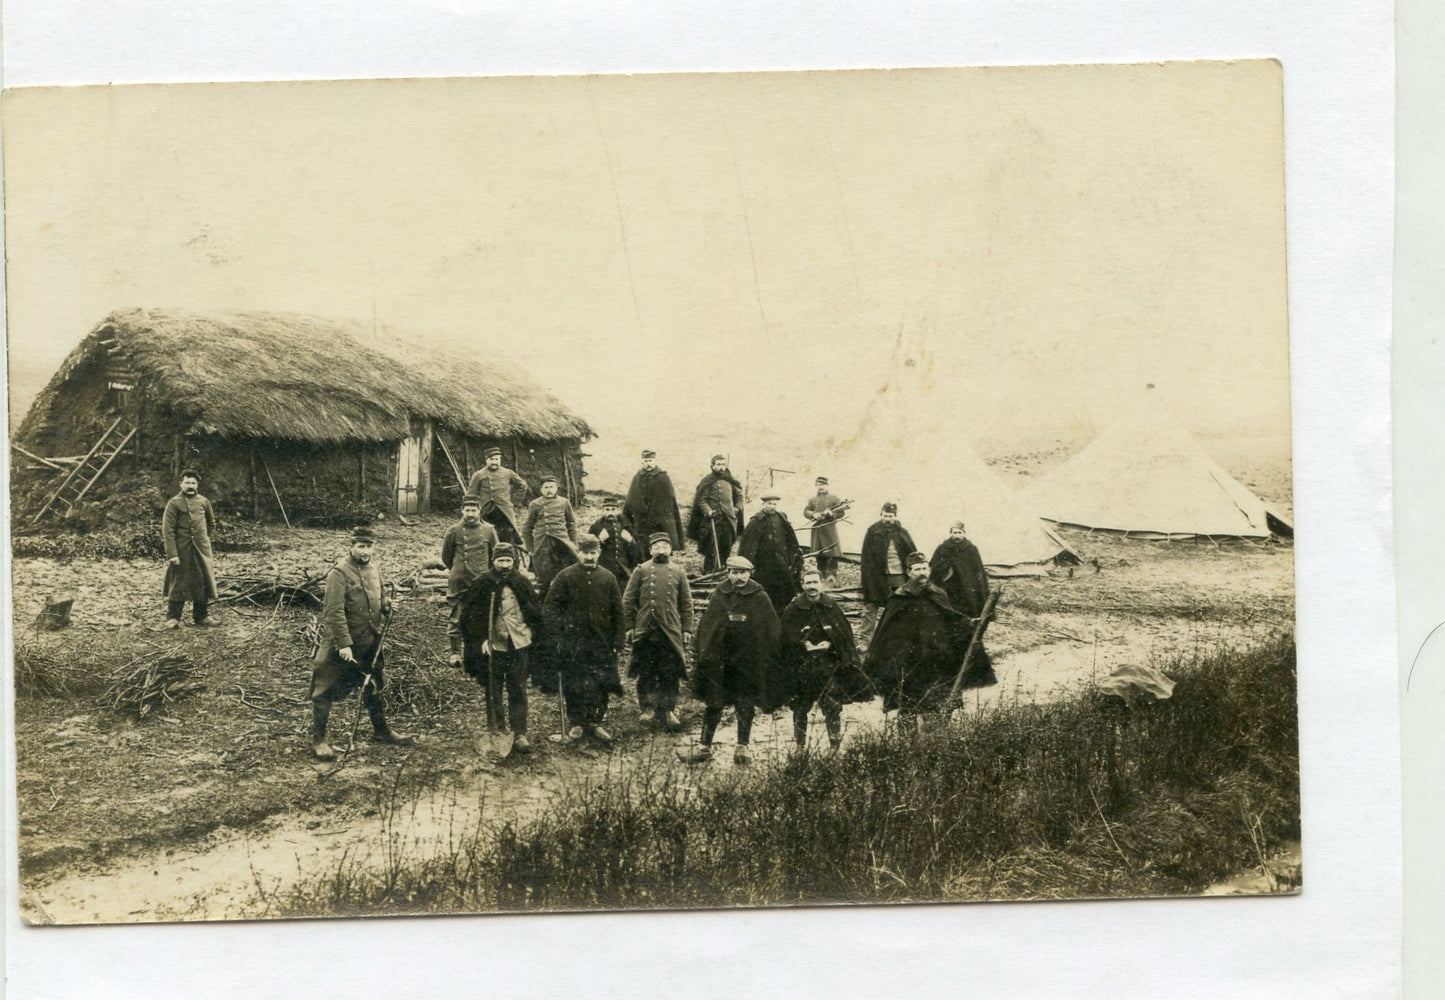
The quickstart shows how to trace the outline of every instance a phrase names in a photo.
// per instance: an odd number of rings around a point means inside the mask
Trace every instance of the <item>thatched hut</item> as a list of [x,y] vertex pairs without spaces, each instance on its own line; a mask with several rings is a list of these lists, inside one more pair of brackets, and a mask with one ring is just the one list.
[[142,476],[171,489],[181,468],[194,467],[202,474],[204,491],[220,511],[261,519],[330,523],[390,510],[408,513],[457,507],[463,479],[481,465],[484,448],[501,446],[505,462],[534,483],[543,472],[558,476],[563,494],[579,499],[584,491],[581,444],[593,435],[586,422],[484,345],[473,355],[444,352],[388,328],[376,330],[306,315],[259,312],[204,313],[175,309],[133,309],[111,313],[73,350],[36,400],[15,435],[17,443],[35,456],[72,460],[87,453],[117,420],[136,431],[91,493],[95,496]]

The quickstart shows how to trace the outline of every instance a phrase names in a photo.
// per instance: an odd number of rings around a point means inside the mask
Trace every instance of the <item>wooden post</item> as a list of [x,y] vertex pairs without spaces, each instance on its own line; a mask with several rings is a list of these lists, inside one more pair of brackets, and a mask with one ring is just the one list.
[[253,443],[248,447],[250,479],[250,486],[253,502],[253,520],[259,522],[260,518],[259,511],[259,496],[257,476],[255,444]]
[[357,497],[358,503],[364,503],[366,494],[366,460],[367,446],[365,442],[359,444],[358,455],[358,488]]
[[430,512],[432,469],[432,458],[434,447],[434,426],[430,418],[422,421],[419,437],[421,446],[419,454],[418,491],[417,514],[425,514]]

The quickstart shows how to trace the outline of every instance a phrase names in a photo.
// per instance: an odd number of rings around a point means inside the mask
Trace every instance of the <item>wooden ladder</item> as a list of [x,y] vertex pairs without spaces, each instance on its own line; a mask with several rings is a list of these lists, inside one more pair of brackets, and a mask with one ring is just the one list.
[[62,512],[61,516],[67,515],[85,495],[111,464],[116,456],[135,435],[138,429],[123,416],[117,418],[95,443],[85,457],[71,470],[31,521],[32,525],[38,524],[45,515],[52,511]]

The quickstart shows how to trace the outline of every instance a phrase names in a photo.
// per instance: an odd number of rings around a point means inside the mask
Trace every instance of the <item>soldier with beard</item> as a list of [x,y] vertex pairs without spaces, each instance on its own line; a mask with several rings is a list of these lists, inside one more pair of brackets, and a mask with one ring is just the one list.
[[672,550],[680,551],[683,546],[680,514],[673,485],[667,473],[658,468],[655,451],[649,449],[642,452],[642,466],[632,479],[623,509],[623,517],[632,527],[633,532],[640,538],[650,538],[656,531],[667,534]]
[[805,746],[809,713],[815,704],[821,709],[831,746],[836,749],[842,742],[841,711],[845,703],[870,700],[873,692],[867,676],[861,669],[859,656],[850,624],[836,600],[824,592],[822,576],[818,570],[808,568],[802,575],[803,592],[786,606],[780,618],[781,642],[776,692],[793,710],[795,740],[799,747]]
[[756,581],[767,593],[776,612],[787,604],[799,591],[797,575],[802,565],[801,549],[794,530],[786,515],[776,508],[780,497],[771,493],[762,497],[763,506],[748,523],[738,547],[738,554],[756,567]]
[[609,497],[602,502],[602,516],[589,527],[589,533],[596,537],[601,544],[600,565],[613,574],[621,585],[625,584],[635,566],[642,562],[641,547],[629,525],[621,515],[619,502],[615,498]]
[[373,727],[374,741],[407,747],[415,741],[391,730],[385,717],[380,692],[383,686],[384,652],[378,648],[384,618],[390,611],[389,602],[382,596],[379,570],[373,560],[374,532],[368,526],[353,529],[349,552],[332,567],[326,578],[321,621],[324,633],[315,658],[309,696],[313,707],[312,745],[313,757],[323,761],[335,760],[335,753],[327,742],[327,726],[333,703],[359,688]]
[[666,532],[658,531],[649,536],[652,558],[638,566],[630,578],[623,599],[624,622],[632,647],[629,676],[636,678],[642,725],[653,721],[675,732],[682,727],[675,710],[681,681],[686,675],[686,643],[693,629],[694,615],[690,584],[681,565],[671,560],[672,540]]
[[837,523],[848,505],[830,492],[828,478],[819,475],[815,481],[816,492],[814,497],[810,498],[804,509],[804,516],[813,526],[811,531],[810,550],[823,577],[836,586],[836,573],[841,549]]
[[616,578],[607,570],[599,566],[600,544],[595,535],[583,534],[577,544],[580,562],[559,571],[547,592],[545,604],[563,691],[570,737],[578,740],[585,734],[607,745],[613,738],[602,726],[610,695],[623,693],[616,660],[625,639],[622,595]]
[[[944,592],[928,580],[929,568],[927,558],[920,552],[907,556],[908,579],[891,594],[864,664],[868,675],[884,697],[884,712],[898,708],[901,717],[943,710],[971,638],[974,622],[951,607]],[[997,683],[991,666],[975,656],[959,688],[965,690]]]
[[868,528],[863,542],[861,554],[861,585],[864,608],[860,624],[859,645],[866,653],[884,606],[895,589],[902,584],[906,575],[904,561],[916,548],[909,534],[899,521],[897,503],[887,502],[882,505],[879,520]]
[[736,764],[748,764],[750,735],[756,707],[767,697],[768,681],[778,646],[779,622],[765,590],[752,578],[753,564],[741,555],[727,559],[727,577],[711,595],[699,625],[697,662],[692,683],[694,695],[706,705],[699,745],[689,751],[678,750],[679,756],[688,763],[703,763],[712,760],[712,744],[724,707],[735,707],[737,733],[734,760]]
[[492,568],[475,582],[462,598],[461,619],[464,638],[463,669],[481,685],[486,695],[489,728],[500,728],[502,722],[501,697],[505,687],[508,704],[507,717],[514,737],[513,750],[526,753],[531,747],[527,738],[529,649],[543,640],[544,623],[542,606],[530,581],[515,568],[516,549],[508,543],[499,543],[492,552]]
[[710,472],[699,483],[695,491],[689,519],[688,536],[697,543],[699,552],[704,556],[704,573],[710,573],[722,568],[743,525],[743,487],[727,468],[727,459],[723,454],[713,455]]

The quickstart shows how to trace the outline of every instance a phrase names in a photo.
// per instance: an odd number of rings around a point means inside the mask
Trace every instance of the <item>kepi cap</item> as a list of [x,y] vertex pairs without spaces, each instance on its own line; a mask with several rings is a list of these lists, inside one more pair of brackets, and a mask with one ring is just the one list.
[[583,533],[578,538],[577,543],[577,548],[581,551],[599,551],[601,545],[600,541],[596,536],[589,533]]
[[376,532],[369,526],[357,526],[352,529],[350,538],[352,542],[376,542]]
[[881,509],[882,513],[889,513],[896,514],[898,510],[898,505],[894,502],[887,502],[883,504]]
[[516,548],[510,543],[499,543],[494,547],[491,558],[493,562],[501,558],[516,558]]
[[659,531],[649,535],[648,542],[649,546],[653,545],[660,541],[664,541],[672,544],[672,538],[668,533]]
[[929,559],[921,552],[913,552],[907,556],[905,562],[907,567],[911,567],[920,563],[927,563]]
[[495,455],[500,457],[502,453],[501,449],[496,446],[488,447],[484,452],[484,460]]

